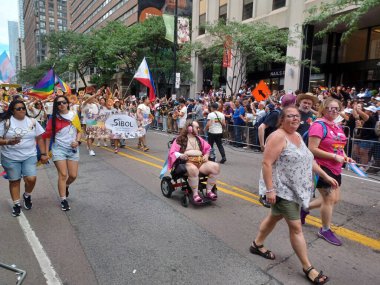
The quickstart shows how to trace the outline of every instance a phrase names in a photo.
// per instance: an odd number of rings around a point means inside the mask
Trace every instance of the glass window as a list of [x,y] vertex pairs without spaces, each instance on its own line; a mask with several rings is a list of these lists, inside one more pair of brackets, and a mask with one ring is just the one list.
[[243,5],[242,21],[253,17],[253,0],[244,0]]
[[199,35],[201,35],[205,34],[205,29],[203,25],[206,23],[206,14],[203,14],[199,16]]
[[373,27],[371,30],[370,38],[369,53],[369,59],[379,59],[380,57],[380,26],[376,26],[378,27]]
[[365,30],[359,30],[353,33],[351,37],[345,42],[342,43],[339,50],[339,60],[338,58],[339,63],[343,63],[361,61],[365,60],[366,53],[367,37],[368,33],[367,29],[363,29]]
[[219,19],[221,19],[225,21],[227,20],[227,4],[220,6],[219,9]]
[[273,0],[272,10],[275,10],[285,6],[286,4],[286,0]]
[[317,37],[315,37],[313,41],[312,52],[312,65],[314,66],[326,63],[327,58],[328,38],[328,37],[321,38]]

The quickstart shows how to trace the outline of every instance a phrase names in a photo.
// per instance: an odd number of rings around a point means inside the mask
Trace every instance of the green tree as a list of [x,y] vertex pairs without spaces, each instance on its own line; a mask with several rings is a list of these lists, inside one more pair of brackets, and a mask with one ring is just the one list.
[[372,9],[380,5],[380,0],[335,0],[328,3],[323,2],[319,5],[315,5],[308,10],[308,16],[305,22],[308,24],[321,23],[325,25],[323,29],[316,34],[318,36],[323,36],[332,31],[339,26],[343,26],[347,28],[346,30],[342,35],[342,40],[346,40],[353,32],[359,28],[358,24],[362,17]]
[[66,31],[62,32],[54,32],[49,34],[46,38],[49,48],[49,61],[53,63],[57,74],[67,71],[76,71],[86,87],[87,85],[85,75],[91,67],[94,67],[95,60],[94,44],[91,35],[76,33],[72,31]]
[[270,63],[283,63],[287,62],[292,63],[297,62],[294,58],[286,56],[284,52],[287,46],[294,44],[294,42],[289,35],[288,30],[279,29],[264,22],[256,22],[252,24],[231,21],[223,22],[225,21],[206,25],[206,30],[211,36],[211,40],[205,48],[208,50],[202,57],[206,64],[215,64],[217,59],[221,65],[222,57],[219,56],[223,53],[225,42],[229,38],[231,43],[232,71],[233,75],[227,81],[227,87],[233,95],[239,90],[239,83],[245,83],[246,75],[246,67],[248,61],[257,66]]

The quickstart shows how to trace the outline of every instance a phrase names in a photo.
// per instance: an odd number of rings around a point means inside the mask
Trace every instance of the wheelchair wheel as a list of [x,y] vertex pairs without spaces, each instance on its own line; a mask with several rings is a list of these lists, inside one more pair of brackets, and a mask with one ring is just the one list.
[[189,197],[188,195],[184,195],[181,201],[182,206],[184,207],[188,207],[189,203]]
[[217,189],[216,185],[214,185],[212,189],[212,192],[217,195],[218,190]]
[[174,188],[171,182],[171,177],[167,176],[165,176],[161,181],[161,189],[162,193],[165,197],[170,198],[174,189]]

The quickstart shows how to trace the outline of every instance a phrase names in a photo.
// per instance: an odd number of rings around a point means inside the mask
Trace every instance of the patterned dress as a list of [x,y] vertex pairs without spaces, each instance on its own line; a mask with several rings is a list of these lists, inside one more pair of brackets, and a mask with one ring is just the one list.
[[[313,189],[312,166],[314,157],[313,155],[301,139],[301,145],[298,147],[286,138],[286,145],[278,158],[272,166],[272,172],[273,186],[276,191],[276,195],[286,200],[295,202],[300,205],[305,209],[308,208]],[[259,183],[259,189],[260,195],[265,195],[266,188],[263,177],[262,170]]]

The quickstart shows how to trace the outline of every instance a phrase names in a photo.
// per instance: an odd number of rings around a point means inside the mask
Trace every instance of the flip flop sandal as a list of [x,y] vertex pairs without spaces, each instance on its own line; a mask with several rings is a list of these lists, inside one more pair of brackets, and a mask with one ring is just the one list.
[[193,196],[193,200],[195,204],[202,204],[203,203],[203,199],[198,195],[194,195],[196,196]]
[[250,247],[250,251],[252,254],[256,254],[267,259],[273,260],[275,259],[275,255],[270,251],[268,250],[265,252],[261,252],[259,249],[263,248],[265,246],[263,245],[258,246],[255,242],[254,240],[253,243]]
[[207,193],[206,196],[207,197],[213,201],[216,201],[218,197],[217,196],[216,194],[211,191]]
[[[325,275],[323,275],[323,271],[320,271],[317,277],[313,278],[315,279],[313,281],[309,276],[310,272],[314,269],[316,269],[312,266],[310,266],[307,270],[303,269],[304,274],[305,274],[307,279],[314,284],[324,284],[328,282],[329,280],[329,278]],[[320,281],[321,278],[324,278],[324,277],[326,278],[322,280],[324,281]]]

